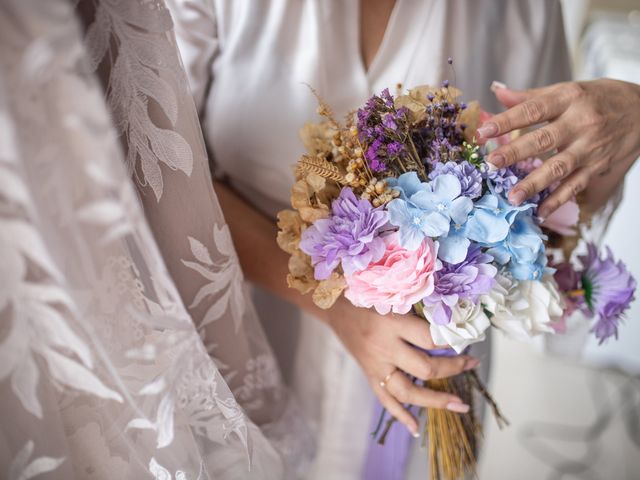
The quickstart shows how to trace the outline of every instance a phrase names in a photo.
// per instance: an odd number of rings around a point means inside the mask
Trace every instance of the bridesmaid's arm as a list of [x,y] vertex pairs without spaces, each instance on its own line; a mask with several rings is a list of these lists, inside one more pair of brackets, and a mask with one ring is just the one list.
[[312,301],[310,296],[305,296],[287,286],[286,278],[288,273],[288,254],[280,249],[276,242],[277,228],[272,221],[250,206],[226,184],[214,180],[214,187],[229,226],[237,253],[244,273],[248,280],[295,305],[326,323],[330,323],[329,311],[320,309]]

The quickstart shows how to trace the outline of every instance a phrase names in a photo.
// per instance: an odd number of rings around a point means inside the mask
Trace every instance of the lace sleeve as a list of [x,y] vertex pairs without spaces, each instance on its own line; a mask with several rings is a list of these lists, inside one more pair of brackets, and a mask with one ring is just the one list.
[[[170,16],[162,1],[85,1],[79,5],[92,20],[85,34],[89,52],[85,50],[73,9],[67,0],[8,0],[0,4],[0,408],[2,412],[0,456],[4,479],[28,479],[49,472],[57,478],[229,478],[279,479],[284,477],[279,437],[267,439],[256,422],[268,432],[285,416],[286,392],[251,305],[244,297],[241,274],[230,238],[210,182],[200,131],[175,47]],[[108,96],[108,110],[92,69],[99,68]]]
[[219,49],[218,30],[214,8],[213,1],[191,0],[168,0],[167,4],[171,12],[175,25],[175,31],[176,39],[198,112],[202,112],[207,94],[212,78],[212,63]]

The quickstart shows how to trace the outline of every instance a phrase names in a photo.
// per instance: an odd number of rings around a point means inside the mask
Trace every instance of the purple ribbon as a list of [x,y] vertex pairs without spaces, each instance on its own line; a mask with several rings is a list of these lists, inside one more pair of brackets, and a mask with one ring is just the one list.
[[[390,429],[384,445],[379,445],[377,436],[371,435],[366,459],[362,473],[362,480],[405,480],[406,471],[408,464],[411,441],[415,440],[403,425],[397,424]],[[457,355],[453,348],[426,350],[427,355],[439,357],[445,356],[449,357]],[[371,431],[375,431],[384,408],[376,398]],[[385,411],[382,425],[383,429],[390,416]]]

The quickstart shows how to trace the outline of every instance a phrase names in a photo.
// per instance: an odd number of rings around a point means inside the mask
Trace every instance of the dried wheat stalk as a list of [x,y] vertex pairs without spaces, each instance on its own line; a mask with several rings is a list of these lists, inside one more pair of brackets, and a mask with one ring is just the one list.
[[338,167],[334,164],[322,158],[304,155],[299,161],[296,168],[296,173],[300,176],[305,173],[313,173],[327,179],[333,180],[344,185],[348,183]]

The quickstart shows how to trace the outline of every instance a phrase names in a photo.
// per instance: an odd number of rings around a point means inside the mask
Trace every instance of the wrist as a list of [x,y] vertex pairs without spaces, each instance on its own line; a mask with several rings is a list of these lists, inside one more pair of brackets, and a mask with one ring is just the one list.
[[330,309],[323,310],[323,314],[322,320],[337,334],[342,319],[348,315],[348,308],[353,306],[342,296],[341,296]]

